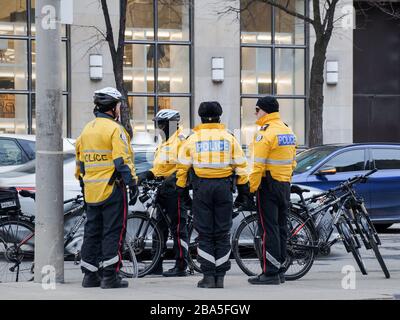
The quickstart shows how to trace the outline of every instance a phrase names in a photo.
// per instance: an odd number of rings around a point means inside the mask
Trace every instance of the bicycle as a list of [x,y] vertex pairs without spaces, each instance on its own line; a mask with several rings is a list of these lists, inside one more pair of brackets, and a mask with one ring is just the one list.
[[[314,223],[317,234],[319,252],[325,254],[329,253],[330,247],[339,240],[342,240],[347,252],[351,252],[359,267],[362,274],[366,275],[367,271],[361,257],[359,250],[361,246],[358,236],[359,236],[367,249],[372,249],[384,273],[386,278],[390,278],[390,274],[379,251],[378,247],[381,243],[378,235],[365,207],[363,199],[358,197],[353,187],[357,183],[365,183],[370,175],[376,172],[377,168],[368,172],[364,175],[359,175],[349,179],[338,186],[306,200],[300,193],[301,202],[292,206],[292,209],[296,210],[306,218],[307,223]],[[330,241],[330,239],[335,227],[338,232],[339,236]],[[312,203],[318,203],[317,207],[311,207]]]
[[[128,215],[127,230],[127,240],[132,246],[136,256],[138,264],[138,277],[142,277],[152,272],[159,262],[165,252],[164,244],[165,240],[160,228],[160,223],[163,222],[167,224],[170,231],[172,222],[166,213],[159,204],[158,198],[160,187],[163,181],[159,179],[151,180],[143,181],[141,185],[142,189],[141,194],[138,198],[140,202],[144,205],[146,211],[134,211]],[[194,271],[201,272],[200,268],[197,264],[195,258],[197,251],[197,233],[193,227],[192,216],[188,209],[188,218],[187,222],[189,245],[188,243],[189,263],[189,270],[192,275]],[[168,240],[173,238],[169,230],[168,231]]]
[[[287,258],[282,267],[286,270],[285,275],[285,279],[289,281],[299,279],[305,275],[311,268],[315,258],[316,248],[314,244],[316,240],[312,224],[306,223],[304,219],[296,213],[291,211],[288,216],[287,222],[288,226],[287,253]],[[235,210],[235,216],[242,214],[243,218],[239,225],[234,232],[232,238],[232,249],[233,255],[238,265],[243,272],[249,276],[255,276],[261,273],[262,269],[260,263],[262,256],[262,240],[258,228],[259,217],[257,211],[246,211],[244,208],[240,207]]]
[[[19,209],[0,220],[0,282],[6,282],[14,281],[18,282],[21,278],[26,281],[33,281],[34,267],[34,241],[35,231],[34,216],[27,216]],[[73,207],[65,213],[65,216],[71,216],[76,215],[78,219],[64,236],[64,250],[73,243],[76,234],[86,221],[85,205],[82,194],[77,197],[64,201],[64,204],[72,203]],[[120,270],[120,275],[126,278],[132,278],[137,277],[137,264],[133,249],[127,241],[125,240],[122,252],[122,266]],[[75,264],[79,264],[80,258],[80,246],[78,241],[75,247],[76,251],[74,255],[74,260]],[[25,190],[21,190],[18,195],[35,199],[35,194]],[[64,258],[69,258],[71,254],[65,251]]]

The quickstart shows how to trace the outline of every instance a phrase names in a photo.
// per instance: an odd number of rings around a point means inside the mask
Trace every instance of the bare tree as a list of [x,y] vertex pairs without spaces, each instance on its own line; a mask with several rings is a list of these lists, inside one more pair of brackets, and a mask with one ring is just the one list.
[[339,0],[312,0],[312,16],[307,16],[300,12],[292,9],[291,3],[295,0],[247,0],[244,6],[239,8],[227,5],[221,14],[225,14],[235,12],[238,14],[249,10],[250,6],[254,3],[259,2],[268,4],[277,8],[290,15],[302,20],[312,26],[315,32],[314,55],[312,59],[310,78],[309,111],[310,116],[309,121],[308,141],[309,147],[323,144],[323,106],[324,98],[323,94],[324,74],[324,69],[326,58],[327,48],[333,32],[335,23],[344,16],[335,19],[335,13]]
[[106,29],[105,39],[107,42],[109,47],[113,65],[113,69],[115,81],[117,89],[121,92],[125,99],[123,101],[121,105],[121,122],[132,138],[133,132],[130,121],[129,107],[127,97],[127,91],[124,85],[123,76],[123,65],[125,42],[126,19],[127,11],[127,0],[119,0],[120,17],[118,35],[118,41],[116,45],[108,7],[106,0],[100,0],[105,21]]
[[[125,43],[125,37],[127,13],[127,0],[119,0],[119,8],[120,16],[118,34],[118,41],[116,44],[108,7],[107,0],[100,0],[106,26],[105,39],[108,44],[113,64],[113,70],[117,89],[122,93],[125,98],[121,106],[121,122],[131,136],[133,135],[133,130],[130,123],[130,115],[127,97],[127,91],[124,85],[123,74],[124,55]],[[172,13],[179,14],[175,10],[174,5],[191,5],[191,0],[159,0],[159,4],[167,6]]]

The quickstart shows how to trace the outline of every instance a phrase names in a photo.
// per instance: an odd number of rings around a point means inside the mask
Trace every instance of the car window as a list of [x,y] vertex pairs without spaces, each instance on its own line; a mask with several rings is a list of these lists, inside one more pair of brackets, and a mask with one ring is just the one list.
[[329,155],[338,148],[334,147],[317,147],[319,148],[315,148],[304,151],[297,155],[296,159],[297,165],[295,171],[294,169],[294,174],[299,174],[304,172],[310,169],[319,162]]
[[400,169],[400,149],[372,149],[372,156],[375,164],[375,168],[382,170],[383,169]]
[[24,164],[22,151],[15,141],[11,140],[4,139],[0,139],[0,166],[6,166],[19,165]]
[[19,142],[27,154],[30,160],[36,159],[35,158],[35,141],[31,141],[22,139],[19,139]]
[[323,167],[335,167],[337,172],[361,171],[365,169],[365,165],[364,161],[365,159],[363,148],[358,150],[353,150],[344,152],[336,156],[324,164]]

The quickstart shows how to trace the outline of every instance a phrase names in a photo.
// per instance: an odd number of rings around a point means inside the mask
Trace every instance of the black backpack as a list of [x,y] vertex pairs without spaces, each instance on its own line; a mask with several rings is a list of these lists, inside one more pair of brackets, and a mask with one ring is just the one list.
[[9,188],[0,188],[0,215],[4,215],[19,214],[20,210],[20,204],[18,195],[18,191],[13,187]]

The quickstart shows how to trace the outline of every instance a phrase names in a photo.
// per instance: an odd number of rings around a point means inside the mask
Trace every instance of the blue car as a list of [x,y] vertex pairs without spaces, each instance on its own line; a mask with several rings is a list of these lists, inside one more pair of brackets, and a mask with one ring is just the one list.
[[364,198],[367,209],[377,229],[384,230],[393,224],[400,222],[400,144],[378,143],[372,143],[368,144],[343,144],[325,145],[309,149],[300,153],[296,158],[297,164],[292,181],[293,184],[300,184],[310,186],[324,190],[331,188],[353,176],[365,173],[374,168],[378,168],[377,172],[370,176],[367,183],[363,184],[358,184],[355,188],[358,194]]

